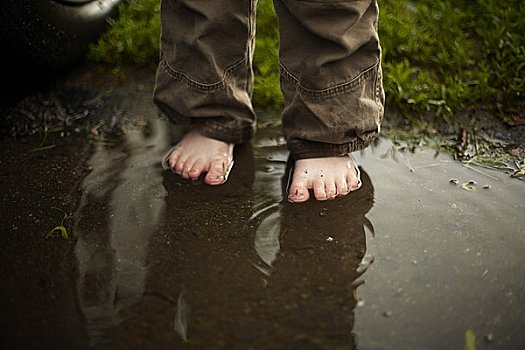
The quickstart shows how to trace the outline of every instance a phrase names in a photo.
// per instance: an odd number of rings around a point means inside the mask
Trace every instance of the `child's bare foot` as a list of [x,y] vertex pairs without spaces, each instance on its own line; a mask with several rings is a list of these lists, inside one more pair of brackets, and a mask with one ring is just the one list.
[[167,158],[166,162],[169,168],[182,177],[186,179],[198,180],[201,174],[206,173],[204,180],[205,183],[211,185],[218,185],[222,184],[227,180],[227,176],[233,164],[233,151],[234,145],[204,136],[194,131],[189,131],[182,139]]
[[302,159],[296,161],[292,180],[289,189],[288,198],[290,202],[297,203],[304,202],[308,200],[310,196],[309,189],[313,190],[315,199],[322,201],[345,195],[351,191],[356,190],[360,187],[360,181],[358,171],[353,159],[349,154],[345,156],[320,158]]

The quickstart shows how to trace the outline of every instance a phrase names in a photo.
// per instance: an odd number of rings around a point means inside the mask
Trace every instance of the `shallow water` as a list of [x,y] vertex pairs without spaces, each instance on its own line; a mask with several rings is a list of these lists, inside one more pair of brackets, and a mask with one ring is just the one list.
[[[476,336],[476,349],[525,349],[525,256],[525,183],[500,172],[468,167],[428,148],[413,153],[399,153],[386,138],[356,155],[361,168],[363,187],[350,195],[329,202],[292,205],[283,197],[288,177],[288,156],[278,123],[271,117],[264,118],[251,145],[236,147],[236,162],[227,184],[213,188],[182,180],[161,168],[160,159],[172,142],[169,124],[146,107],[139,119],[128,118],[95,138],[83,132],[62,138],[51,135],[49,141],[57,145],[52,150],[28,152],[40,144],[39,136],[24,138],[24,143],[2,140],[2,216],[1,310],[2,348],[193,349],[355,349],[367,350],[414,349],[464,349],[467,330]],[[68,241],[56,235],[46,238],[48,231],[62,223],[71,237]]]

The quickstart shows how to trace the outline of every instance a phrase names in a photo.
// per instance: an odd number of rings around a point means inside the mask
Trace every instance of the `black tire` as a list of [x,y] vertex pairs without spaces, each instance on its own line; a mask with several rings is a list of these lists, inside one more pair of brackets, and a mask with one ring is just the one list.
[[46,89],[82,61],[89,49],[89,44],[95,41],[107,27],[108,18],[117,15],[117,4],[126,0],[0,0],[0,43],[2,50],[0,57],[0,71],[2,75],[3,91],[0,95],[0,120],[4,114],[26,96]]
[[62,71],[71,67],[80,61],[86,54],[90,43],[96,40],[106,27],[108,17],[115,15],[118,3],[122,0],[94,0],[78,1],[64,0],[60,1],[50,0],[0,0],[0,36],[3,48],[2,58],[10,60],[15,64],[23,63],[26,69],[33,71],[46,71],[51,72]]

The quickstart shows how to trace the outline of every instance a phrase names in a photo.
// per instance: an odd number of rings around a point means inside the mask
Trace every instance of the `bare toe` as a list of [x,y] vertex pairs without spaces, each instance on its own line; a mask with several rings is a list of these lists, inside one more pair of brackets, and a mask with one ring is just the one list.
[[343,196],[349,193],[350,192],[348,186],[347,181],[345,177],[340,177],[335,180],[335,184],[337,191],[336,191],[338,196]]
[[309,198],[309,193],[308,188],[307,188],[303,186],[292,186],[289,191],[288,200],[293,203],[299,203],[307,201]]
[[205,170],[205,164],[201,161],[196,161],[191,169],[188,174],[191,179],[195,181],[196,181]]
[[224,183],[227,177],[227,173],[233,162],[233,149],[234,145],[199,134],[197,131],[189,131],[181,140],[178,145],[168,158],[168,166],[176,173],[185,179],[197,180],[203,172],[208,172],[205,178],[205,183],[212,185],[216,185]]
[[176,164],[179,158],[180,154],[181,153],[177,150],[179,149],[175,149],[170,155],[168,159],[168,165],[170,169],[174,169]]
[[193,167],[193,166],[195,162],[194,160],[187,160],[184,164],[183,170],[181,174],[181,178],[182,177],[185,179],[190,179],[190,177],[189,173]]
[[[300,159],[295,162],[294,178],[289,195],[290,202],[297,202],[309,199],[308,193],[301,197],[302,200],[297,200],[297,195],[293,194],[298,188],[307,193],[308,189],[312,189],[316,200],[323,201],[334,198],[339,195],[346,195],[352,190],[357,190],[360,186],[360,184],[354,160],[350,155],[332,157],[318,158]],[[301,182],[301,186],[297,185]]]
[[184,167],[186,160],[181,157],[179,157],[177,161],[173,167],[172,168],[177,174],[181,175],[184,169]]
[[350,173],[352,174],[348,174],[347,179],[346,178],[348,185],[350,191],[354,191],[358,189],[359,187],[359,182],[356,174],[354,173]]
[[325,180],[325,192],[328,200],[329,199],[334,199],[337,195],[337,189],[335,183],[332,181]]
[[229,166],[222,160],[214,160],[211,165],[210,169],[207,174],[204,180],[206,184],[213,185],[219,185],[225,182],[227,173]]
[[308,200],[310,196],[309,190],[307,173],[306,169],[301,168],[301,166],[297,163],[295,164],[300,166],[295,168],[292,179],[288,191],[288,201],[295,203],[299,203],[304,202]]
[[316,179],[313,184],[314,197],[318,200],[322,201],[328,199],[327,194],[325,188],[325,183],[323,179]]

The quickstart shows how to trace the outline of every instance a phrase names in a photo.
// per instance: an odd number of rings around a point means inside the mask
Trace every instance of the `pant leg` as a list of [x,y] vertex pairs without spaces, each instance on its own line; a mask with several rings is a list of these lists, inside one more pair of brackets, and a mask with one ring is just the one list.
[[161,0],[161,25],[160,62],[157,70],[154,94],[154,102],[175,124],[188,124],[206,136],[232,143],[245,143],[252,135],[255,127],[255,115],[251,102],[253,80],[252,59],[255,30],[255,0]]
[[295,158],[307,158],[333,156],[352,152],[367,147],[379,132],[384,110],[384,97],[380,59],[381,54],[377,30],[378,8],[376,0],[274,0],[280,28],[280,52],[281,86],[285,99],[283,114],[283,129],[290,150]]

